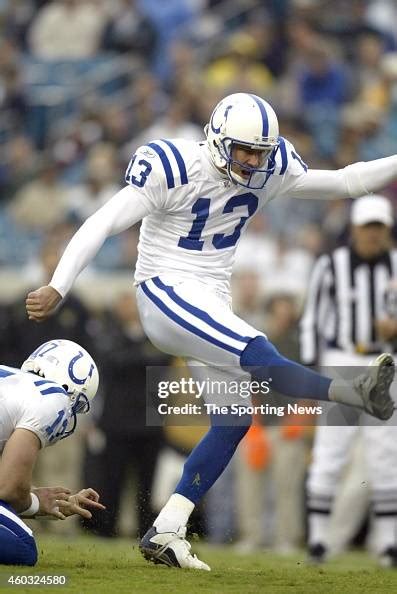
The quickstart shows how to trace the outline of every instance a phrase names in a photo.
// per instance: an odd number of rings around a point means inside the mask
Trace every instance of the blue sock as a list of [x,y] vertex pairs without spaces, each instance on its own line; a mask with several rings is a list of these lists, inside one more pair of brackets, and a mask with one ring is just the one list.
[[0,500],[0,564],[33,566],[37,563],[38,554],[36,544],[33,536],[27,530],[18,523],[19,519],[12,507],[8,504]]
[[212,426],[203,438],[193,450],[185,463],[182,476],[174,492],[185,497],[196,504],[212,486],[222,473],[231,459],[239,443],[250,427],[252,420],[250,415],[243,416],[236,421],[235,416],[224,415],[220,416],[212,415],[211,420]]
[[258,381],[272,379],[270,386],[276,391],[284,395],[301,399],[315,399],[329,401],[328,394],[330,384],[332,380],[321,375],[309,369],[282,356],[277,350],[272,343],[262,336],[258,336],[250,341],[241,356],[240,362],[243,369],[250,372],[253,378]]

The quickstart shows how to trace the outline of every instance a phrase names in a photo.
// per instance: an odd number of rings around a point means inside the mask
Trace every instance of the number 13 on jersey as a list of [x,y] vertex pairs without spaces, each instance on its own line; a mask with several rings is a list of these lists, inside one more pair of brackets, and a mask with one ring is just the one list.
[[[234,211],[236,207],[246,206],[248,211],[246,216],[241,216],[240,220],[231,234],[227,235],[219,233],[214,235],[212,239],[212,245],[217,249],[222,249],[234,246],[237,242],[240,236],[243,227],[247,221],[256,211],[258,207],[258,198],[253,193],[249,192],[240,195],[234,196],[227,201],[222,212],[226,214]],[[188,235],[179,239],[178,246],[187,249],[201,251],[205,242],[200,238],[207,221],[210,216],[210,208],[211,198],[200,198],[192,205],[192,212],[195,216],[193,223]]]

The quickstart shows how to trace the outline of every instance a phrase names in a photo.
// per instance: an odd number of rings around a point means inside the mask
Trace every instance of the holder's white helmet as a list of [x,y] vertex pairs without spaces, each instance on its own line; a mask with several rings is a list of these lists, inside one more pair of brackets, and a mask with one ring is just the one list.
[[90,407],[90,402],[96,394],[98,388],[99,378],[97,367],[93,359],[85,349],[73,341],[61,339],[55,339],[40,345],[24,362],[21,367],[23,371],[35,373],[46,379],[51,380],[62,386],[70,397],[73,413],[87,413]]
[[[245,93],[235,93],[224,98],[217,104],[205,129],[209,149],[214,165],[219,168],[225,169],[230,180],[234,183],[253,189],[262,189],[275,168],[275,157],[279,144],[279,129],[277,117],[271,105],[261,98],[253,94]],[[264,152],[259,168],[248,167],[233,159],[232,151],[235,145]],[[250,172],[249,178],[244,179],[231,170],[234,163],[239,165]]]

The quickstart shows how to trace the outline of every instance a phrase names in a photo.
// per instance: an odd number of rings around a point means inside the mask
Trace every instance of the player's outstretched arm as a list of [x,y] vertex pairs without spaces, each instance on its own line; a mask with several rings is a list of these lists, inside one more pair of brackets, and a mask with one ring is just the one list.
[[397,179],[397,155],[366,162],[359,162],[337,170],[308,170],[306,174],[302,174],[288,193],[290,197],[321,199],[356,198],[382,189]]

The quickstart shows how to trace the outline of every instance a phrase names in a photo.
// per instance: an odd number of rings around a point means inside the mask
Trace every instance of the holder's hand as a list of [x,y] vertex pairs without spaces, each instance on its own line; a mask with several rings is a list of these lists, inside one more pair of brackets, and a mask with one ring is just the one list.
[[40,505],[39,510],[36,516],[45,516],[54,519],[60,519],[64,520],[66,516],[60,509],[60,502],[64,502],[68,500],[71,493],[69,489],[62,487],[40,487],[32,489],[32,492],[36,494],[39,499]]
[[67,500],[61,499],[57,502],[60,512],[66,517],[77,514],[86,519],[90,519],[92,515],[89,509],[94,510],[103,510],[107,508],[99,502],[99,494],[91,488],[86,489],[83,489],[77,493],[69,496]]

